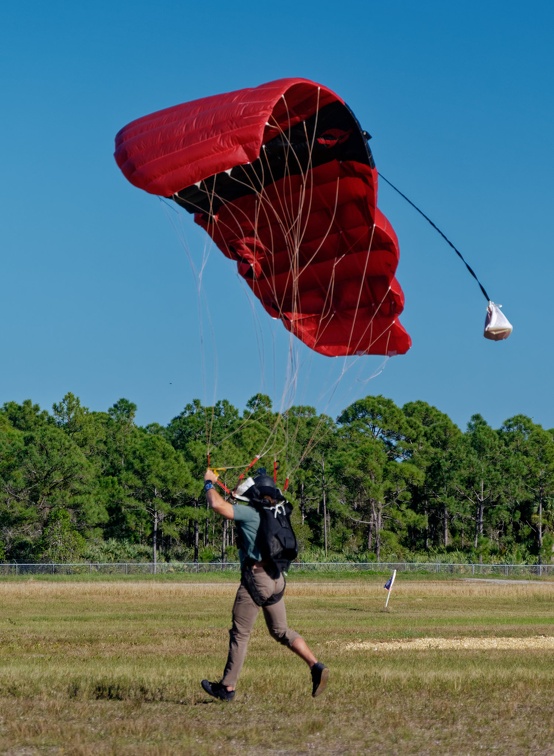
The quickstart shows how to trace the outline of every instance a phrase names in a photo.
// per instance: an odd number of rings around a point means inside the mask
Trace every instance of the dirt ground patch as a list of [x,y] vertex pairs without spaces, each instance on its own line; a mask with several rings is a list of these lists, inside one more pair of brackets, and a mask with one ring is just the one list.
[[352,651],[371,650],[378,652],[383,652],[405,650],[489,650],[530,650],[535,649],[554,650],[554,636],[534,636],[532,637],[477,637],[449,638],[431,637],[408,640],[401,640],[382,642],[367,641],[346,643],[342,650]]

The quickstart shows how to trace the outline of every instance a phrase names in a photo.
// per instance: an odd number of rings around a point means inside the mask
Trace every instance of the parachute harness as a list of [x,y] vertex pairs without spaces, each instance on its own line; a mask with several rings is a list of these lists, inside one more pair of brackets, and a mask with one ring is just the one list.
[[286,510],[283,503],[277,503],[276,505],[269,507],[263,507],[265,510],[273,512],[273,515],[275,519],[280,515],[284,515],[286,514]]

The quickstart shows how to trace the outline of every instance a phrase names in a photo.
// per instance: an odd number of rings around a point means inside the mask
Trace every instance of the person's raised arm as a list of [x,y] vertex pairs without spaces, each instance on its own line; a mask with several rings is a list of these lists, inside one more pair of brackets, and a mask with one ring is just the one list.
[[215,486],[218,479],[217,474],[212,470],[208,468],[204,475],[204,488],[209,506],[217,513],[227,519],[234,519],[234,509],[232,505],[221,496]]

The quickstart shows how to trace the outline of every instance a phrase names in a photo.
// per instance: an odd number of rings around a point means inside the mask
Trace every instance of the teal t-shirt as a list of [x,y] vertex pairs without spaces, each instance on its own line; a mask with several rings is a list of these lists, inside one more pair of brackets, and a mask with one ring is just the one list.
[[234,520],[237,525],[242,544],[239,550],[239,558],[242,565],[247,556],[256,561],[261,561],[261,555],[255,544],[257,534],[260,523],[260,518],[259,514],[253,507],[243,504],[234,504]]

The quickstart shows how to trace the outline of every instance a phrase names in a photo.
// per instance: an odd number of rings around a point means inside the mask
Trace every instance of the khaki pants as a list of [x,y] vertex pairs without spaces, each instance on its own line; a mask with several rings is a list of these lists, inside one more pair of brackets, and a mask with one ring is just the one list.
[[[245,587],[241,585],[237,592],[233,608],[228,657],[222,681],[223,685],[235,687],[239,677],[246,655],[250,635],[261,607],[265,621],[270,634],[276,641],[290,648],[296,639],[300,637],[298,633],[288,628],[284,598],[270,606],[260,607],[253,601]],[[267,598],[283,590],[285,577],[281,576],[276,580],[270,577],[260,565],[256,564],[253,568],[254,581],[261,595]]]

